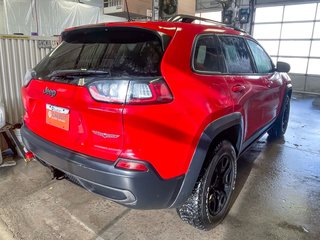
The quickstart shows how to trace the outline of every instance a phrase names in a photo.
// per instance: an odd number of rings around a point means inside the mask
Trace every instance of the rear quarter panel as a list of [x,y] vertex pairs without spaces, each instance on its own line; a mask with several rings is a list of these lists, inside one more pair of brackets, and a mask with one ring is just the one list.
[[205,75],[201,75],[192,71],[190,61],[194,39],[199,32],[191,27],[190,28],[178,29],[163,58],[161,69],[162,74],[169,86],[174,96],[174,100],[168,104],[136,106],[130,105],[125,106],[123,118],[124,118],[124,150],[121,155],[123,157],[145,160],[151,163],[158,172],[161,177],[167,179],[181,175],[186,173],[200,137],[206,126],[216,119],[233,111],[233,106],[230,100],[229,93],[223,76]]

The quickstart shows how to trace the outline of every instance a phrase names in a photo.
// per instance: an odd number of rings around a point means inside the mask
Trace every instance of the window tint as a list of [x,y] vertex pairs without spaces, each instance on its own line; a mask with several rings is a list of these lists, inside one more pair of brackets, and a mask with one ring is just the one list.
[[193,65],[194,69],[199,71],[214,72],[221,72],[223,68],[221,64],[222,62],[222,57],[221,52],[217,43],[217,38],[214,36],[205,35],[200,37],[199,38],[196,44],[193,60]]
[[256,65],[258,73],[268,73],[272,71],[273,69],[272,63],[269,57],[263,49],[256,43],[252,41],[248,40],[248,44],[252,52]]
[[222,50],[225,57],[226,66],[229,73],[253,73],[253,69],[249,53],[245,43],[243,39],[242,38],[234,37],[220,37],[221,42],[222,46]]
[[84,44],[78,43],[63,43],[50,55],[45,58],[35,69],[37,76],[43,79],[46,79],[50,73],[60,70],[85,69],[92,70],[104,70],[109,72],[113,76],[160,76],[160,65],[162,54],[161,43],[158,41],[148,41],[133,44],[105,43],[88,43]]
[[[73,70],[88,70],[109,72],[111,77],[130,76],[144,77],[155,76],[160,76],[160,65],[163,54],[162,44],[161,39],[152,32],[146,30],[138,32],[134,29],[119,29],[108,29],[108,31],[95,29],[90,32],[80,31],[73,33],[72,32],[66,37],[65,41],[50,54],[43,59],[35,68],[38,79],[50,79],[50,75],[56,71]],[[65,80],[70,82],[70,78]]]

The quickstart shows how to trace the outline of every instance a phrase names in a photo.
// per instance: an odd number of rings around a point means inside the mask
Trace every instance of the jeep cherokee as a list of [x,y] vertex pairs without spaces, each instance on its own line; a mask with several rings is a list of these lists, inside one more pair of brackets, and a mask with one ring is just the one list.
[[52,169],[57,178],[64,177],[88,190],[131,208],[144,209],[177,208],[178,215],[185,221],[200,229],[210,229],[222,221],[230,206],[230,199],[235,186],[237,159],[246,149],[266,132],[274,138],[284,135],[288,124],[292,87],[288,72],[291,66],[280,61],[275,66],[266,52],[251,36],[235,28],[207,20],[189,16],[178,16],[166,22],[129,22],[100,24],[67,29],[62,34],[62,43],[39,63],[33,70],[27,73],[22,93],[25,112],[22,133],[24,144],[42,164]]

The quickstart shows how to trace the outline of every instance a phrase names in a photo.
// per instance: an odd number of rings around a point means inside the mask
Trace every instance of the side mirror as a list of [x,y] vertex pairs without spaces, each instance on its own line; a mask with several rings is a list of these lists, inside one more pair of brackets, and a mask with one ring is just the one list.
[[279,72],[284,72],[288,73],[290,70],[290,66],[289,64],[285,62],[279,62],[281,61],[277,62],[276,70]]

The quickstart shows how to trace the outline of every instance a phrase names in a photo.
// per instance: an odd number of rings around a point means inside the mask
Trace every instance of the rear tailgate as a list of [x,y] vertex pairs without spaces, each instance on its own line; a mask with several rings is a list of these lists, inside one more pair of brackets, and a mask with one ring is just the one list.
[[[116,160],[121,151],[123,134],[122,123],[122,115],[123,105],[115,104],[107,104],[95,101],[90,95],[86,87],[81,87],[73,85],[52,82],[39,80],[32,80],[28,87],[23,89],[24,102],[27,110],[25,115],[24,120],[28,128],[40,136],[54,143],[75,151],[103,159]],[[56,95],[53,97],[43,92],[46,90],[56,91]],[[62,109],[65,113],[58,113]]]
[[[115,101],[111,101],[114,93],[112,86],[116,82],[127,83],[132,77],[154,77],[160,75],[160,65],[164,49],[163,34],[159,35],[156,31],[134,27],[100,27],[98,28],[78,29],[64,33],[64,42],[35,67],[33,78],[22,90],[23,100],[26,111],[24,118],[26,126],[32,131],[43,138],[60,146],[91,156],[112,161],[116,161],[123,148],[123,120],[122,115],[124,107],[126,90],[119,93]],[[91,84],[95,84],[93,93],[89,88]],[[151,51],[152,61],[143,54],[150,55]],[[96,75],[95,71],[101,73]]]

